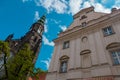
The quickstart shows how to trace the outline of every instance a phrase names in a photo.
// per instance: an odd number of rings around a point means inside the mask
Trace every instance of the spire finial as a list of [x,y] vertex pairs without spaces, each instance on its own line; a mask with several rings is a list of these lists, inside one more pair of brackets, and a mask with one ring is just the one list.
[[46,14],[45,14],[36,22],[39,23],[43,26],[44,26],[46,17]]

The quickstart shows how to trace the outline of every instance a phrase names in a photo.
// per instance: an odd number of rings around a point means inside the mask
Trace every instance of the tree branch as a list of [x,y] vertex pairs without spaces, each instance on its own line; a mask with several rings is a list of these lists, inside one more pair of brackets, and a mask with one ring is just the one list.
[[2,70],[3,66],[3,64],[0,68],[0,72]]

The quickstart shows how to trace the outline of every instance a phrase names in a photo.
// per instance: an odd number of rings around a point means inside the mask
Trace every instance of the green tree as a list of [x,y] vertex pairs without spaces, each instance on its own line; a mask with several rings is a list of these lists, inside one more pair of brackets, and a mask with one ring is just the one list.
[[0,41],[0,55],[3,54],[4,54],[3,60],[4,58],[3,62],[4,60],[4,63],[1,67],[0,69],[2,69],[3,65],[5,69],[5,76],[8,77],[7,64],[7,60],[10,54],[10,50],[8,42]]
[[29,45],[27,44],[26,44],[22,47],[21,51],[20,49],[18,53],[16,53],[16,54],[8,63],[8,75],[9,75],[8,79],[11,80],[26,80],[28,73],[31,73],[33,70],[33,66],[34,68],[33,62],[32,62],[34,57],[33,54],[33,53],[30,49]]
[[[10,58],[9,59],[10,51],[10,50],[8,42],[0,41],[0,55],[3,54],[4,54],[4,63],[3,65],[5,69],[5,79],[3,76],[2,80],[6,79],[9,80],[26,80],[28,76],[28,74],[30,74],[29,76],[33,76],[37,80],[39,76],[36,75],[41,74],[46,72],[44,71],[43,70],[34,68],[33,60],[35,55],[34,55],[32,50],[31,52],[30,46],[27,44],[24,45],[18,52],[19,53],[14,54],[14,56]],[[1,66],[0,70],[2,68]]]

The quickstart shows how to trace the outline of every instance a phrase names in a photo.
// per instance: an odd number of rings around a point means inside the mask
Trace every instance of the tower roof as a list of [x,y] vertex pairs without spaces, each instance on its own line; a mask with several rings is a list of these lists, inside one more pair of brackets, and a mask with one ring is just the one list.
[[43,26],[44,26],[46,17],[44,14],[37,22],[38,23],[39,23]]

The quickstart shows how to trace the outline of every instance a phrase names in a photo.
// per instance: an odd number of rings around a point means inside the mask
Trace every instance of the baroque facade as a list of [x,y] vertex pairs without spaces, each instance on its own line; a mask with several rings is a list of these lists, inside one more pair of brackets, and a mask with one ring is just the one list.
[[[29,30],[24,36],[19,39],[13,39],[13,34],[11,34],[7,37],[5,41],[9,43],[10,51],[10,57],[14,56],[23,46],[25,43],[29,44],[30,46],[30,48],[33,52],[35,56],[33,60],[34,65],[38,56],[39,52],[42,42],[42,35],[44,31],[45,16],[44,14],[40,19],[31,26]],[[4,57],[3,53],[1,56],[0,54],[0,68],[4,62],[3,61],[3,55]],[[0,72],[0,78],[2,74],[3,76],[4,74],[4,66]]]
[[55,44],[54,49],[54,51],[50,65],[46,79],[47,80],[120,80],[120,9],[113,8],[109,14],[105,13],[96,12],[94,11],[94,7],[90,7],[80,11],[72,17],[74,18],[74,19],[72,23],[67,30],[59,34],[58,38],[54,40]]

